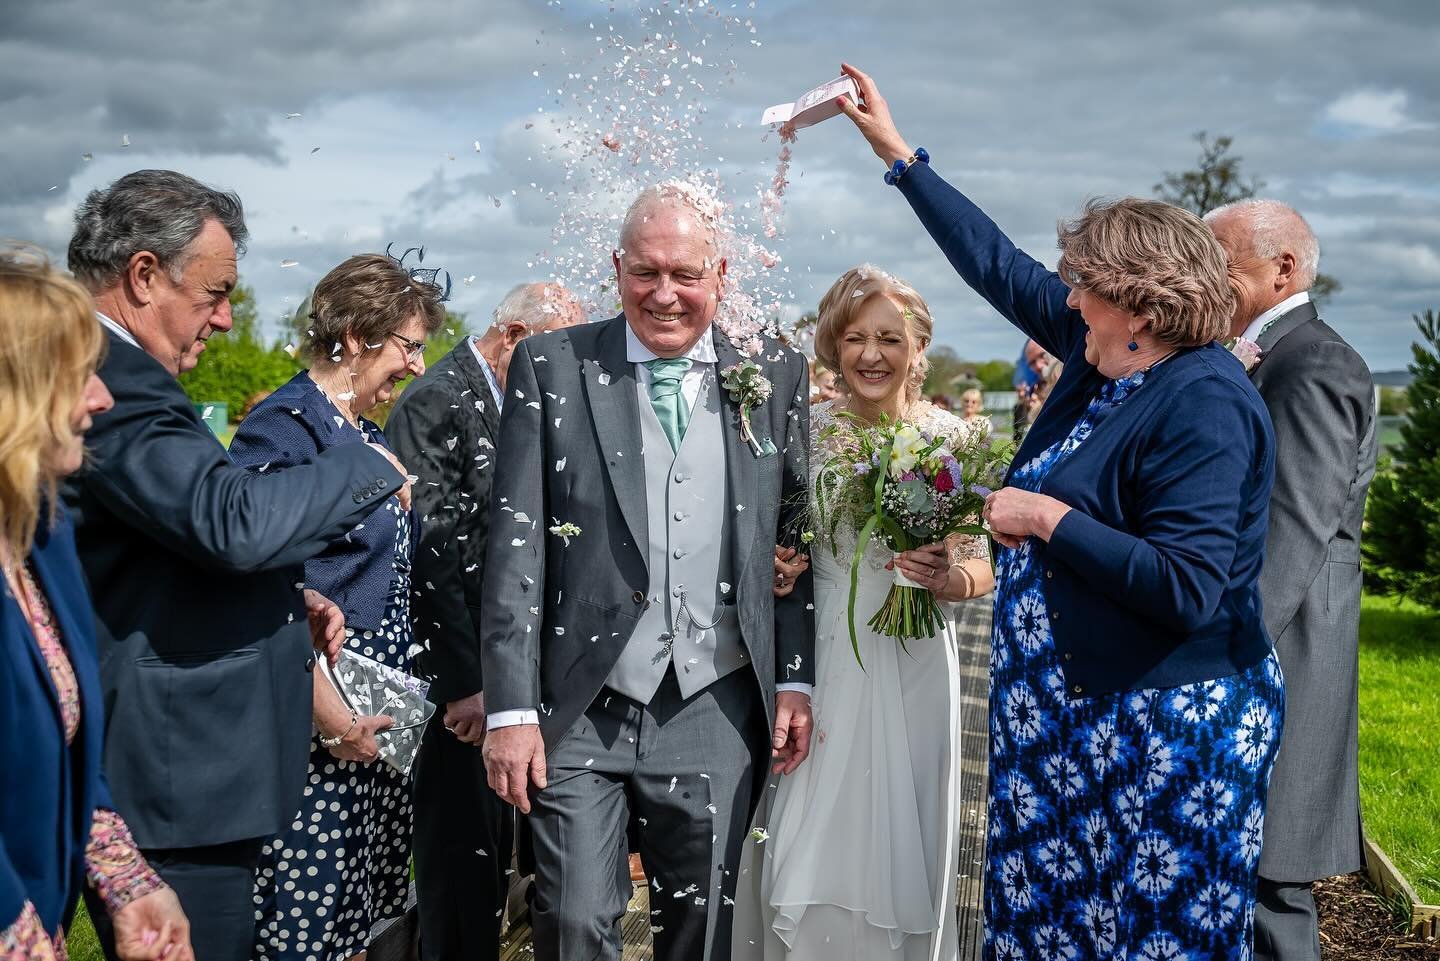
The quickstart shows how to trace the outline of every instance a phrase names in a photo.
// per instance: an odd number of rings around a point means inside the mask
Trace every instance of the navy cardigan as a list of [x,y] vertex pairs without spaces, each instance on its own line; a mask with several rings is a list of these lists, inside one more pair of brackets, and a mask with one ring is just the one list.
[[30,558],[78,684],[81,718],[75,740],[67,747],[57,694],[49,670],[26,618],[9,591],[0,586],[0,762],[5,770],[0,798],[0,931],[17,921],[26,900],[32,902],[46,931],[52,934],[70,916],[85,880],[85,851],[94,809],[113,807],[101,771],[103,723],[94,627],[95,619],[69,521],[62,512],[54,529],[42,519]]
[[[1085,443],[1046,476],[1040,491],[1071,506],[1047,544],[1035,538],[1033,547],[1047,568],[1046,594],[1052,631],[1071,698],[1143,688],[1165,688],[1231,675],[1260,663],[1272,647],[1261,614],[1258,578],[1262,565],[1274,468],[1274,438],[1267,410],[1240,363],[1220,345],[1183,350],[1150,371],[1143,386],[1119,406],[1102,413]],[[1015,247],[987,215],[924,164],[916,164],[901,178],[901,190],[954,267],[994,308],[1066,365],[1017,455],[1016,464],[1027,462],[1067,436],[1106,379],[1084,357],[1085,323],[1065,302],[1070,290],[1060,277]]]
[[[257,472],[295,466],[312,460],[320,453],[338,445],[363,443],[360,432],[346,421],[305,371],[300,372],[261,402],[242,421],[228,450],[233,463]],[[304,563],[305,586],[318,591],[343,610],[347,627],[378,632],[394,587],[395,525],[381,513],[386,499],[377,488],[368,492],[374,497],[374,508],[345,538],[332,542],[324,551]],[[389,448],[380,427],[362,418],[373,443]],[[410,550],[418,537],[417,518],[411,511]],[[360,499],[366,492],[358,492],[352,496]]]

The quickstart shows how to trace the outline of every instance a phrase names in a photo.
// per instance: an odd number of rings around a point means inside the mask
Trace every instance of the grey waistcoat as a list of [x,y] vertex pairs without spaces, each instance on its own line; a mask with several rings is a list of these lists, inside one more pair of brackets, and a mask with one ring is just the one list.
[[723,417],[712,364],[707,371],[678,452],[673,452],[650,403],[648,385],[636,380],[645,469],[648,538],[649,602],[607,682],[607,687],[647,704],[662,681],[667,666],[673,662],[682,695],[687,698],[748,662],[739,630],[731,544],[731,512],[728,508]]

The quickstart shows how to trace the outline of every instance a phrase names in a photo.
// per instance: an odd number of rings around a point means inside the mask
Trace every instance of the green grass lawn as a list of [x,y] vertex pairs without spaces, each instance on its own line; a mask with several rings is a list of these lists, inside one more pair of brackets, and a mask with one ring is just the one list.
[[1440,904],[1440,697],[1436,685],[1440,677],[1440,616],[1404,600],[1366,596],[1361,605],[1359,757],[1363,816],[1368,834],[1393,860],[1425,903]]

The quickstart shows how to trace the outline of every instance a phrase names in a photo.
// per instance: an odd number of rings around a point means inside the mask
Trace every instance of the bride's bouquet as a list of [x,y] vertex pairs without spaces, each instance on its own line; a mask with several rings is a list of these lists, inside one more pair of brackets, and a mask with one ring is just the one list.
[[[907,421],[884,419],[870,426],[845,413],[838,413],[839,420],[822,433],[823,446],[834,454],[816,478],[815,506],[838,557],[836,534],[842,521],[851,523],[859,536],[850,562],[849,631],[855,655],[863,668],[855,626],[855,611],[861,560],[872,538],[877,538],[894,554],[941,541],[953,534],[986,535],[985,530],[975,522],[992,487],[998,486],[1013,455],[1013,445],[995,441],[978,431],[968,439],[928,434]],[[867,622],[874,632],[899,639],[903,648],[909,639],[934,637],[945,618],[932,592],[908,580],[896,565],[893,584],[883,605]]]

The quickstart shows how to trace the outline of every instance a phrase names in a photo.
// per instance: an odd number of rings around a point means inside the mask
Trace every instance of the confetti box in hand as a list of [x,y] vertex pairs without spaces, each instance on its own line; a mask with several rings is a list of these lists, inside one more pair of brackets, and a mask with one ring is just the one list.
[[778,104],[765,110],[762,120],[763,124],[789,124],[796,129],[813,125],[841,113],[835,102],[838,96],[848,96],[853,103],[859,100],[856,84],[849,76],[842,76],[813,89],[793,103]]

